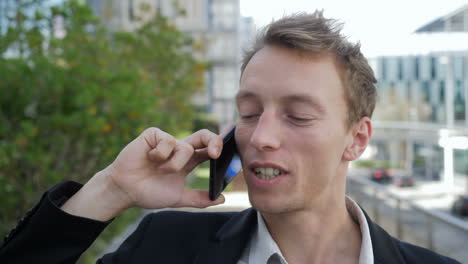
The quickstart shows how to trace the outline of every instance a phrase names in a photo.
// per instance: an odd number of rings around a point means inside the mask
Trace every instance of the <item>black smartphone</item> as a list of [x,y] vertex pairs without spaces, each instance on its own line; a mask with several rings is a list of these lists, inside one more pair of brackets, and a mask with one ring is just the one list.
[[229,183],[238,175],[242,168],[241,161],[237,149],[235,138],[235,131],[236,125],[223,137],[223,146],[222,151],[220,155],[217,159],[210,159],[209,191],[209,198],[212,200],[216,200]]

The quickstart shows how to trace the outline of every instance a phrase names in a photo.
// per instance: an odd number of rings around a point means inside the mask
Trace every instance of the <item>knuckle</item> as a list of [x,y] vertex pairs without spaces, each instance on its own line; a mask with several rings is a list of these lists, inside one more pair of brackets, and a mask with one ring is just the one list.
[[168,144],[172,146],[176,145],[177,141],[174,137],[169,135],[166,139],[167,144]]
[[154,150],[156,151],[154,152],[156,157],[160,159],[166,159],[169,155],[169,153],[165,152],[158,148]]
[[144,133],[148,133],[152,134],[155,133],[159,133],[161,130],[159,128],[155,127],[148,127],[150,128],[146,128],[144,131]]
[[180,170],[175,162],[171,161],[167,163],[164,166],[164,171],[168,173],[172,173],[176,172]]
[[178,172],[182,171],[184,164],[178,163],[177,163],[173,165],[174,172]]
[[212,137],[217,136],[217,134],[207,129],[203,129],[203,131],[202,129],[203,133],[202,135],[208,139],[210,139]]
[[190,154],[191,155],[192,155],[194,151],[195,151],[193,146],[188,143],[184,142],[181,142],[180,146],[182,151]]

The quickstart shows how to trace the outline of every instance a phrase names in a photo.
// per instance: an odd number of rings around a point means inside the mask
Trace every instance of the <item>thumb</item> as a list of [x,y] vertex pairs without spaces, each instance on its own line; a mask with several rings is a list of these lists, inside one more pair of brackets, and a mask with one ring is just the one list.
[[207,190],[195,190],[185,189],[181,200],[174,206],[177,207],[186,207],[203,208],[207,207],[221,204],[225,202],[225,197],[221,194],[215,201],[211,201],[209,198],[209,194]]

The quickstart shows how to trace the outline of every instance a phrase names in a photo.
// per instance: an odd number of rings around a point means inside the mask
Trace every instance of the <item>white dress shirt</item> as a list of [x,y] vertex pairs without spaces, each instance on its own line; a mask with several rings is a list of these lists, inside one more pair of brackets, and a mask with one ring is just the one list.
[[[287,262],[278,246],[271,236],[260,213],[257,211],[257,222],[258,220],[257,228],[249,242],[237,264],[287,264]],[[362,238],[359,260],[359,264],[373,264],[373,252],[369,228],[367,221],[361,208],[350,198],[346,196],[346,203],[347,209],[354,221],[359,225]]]

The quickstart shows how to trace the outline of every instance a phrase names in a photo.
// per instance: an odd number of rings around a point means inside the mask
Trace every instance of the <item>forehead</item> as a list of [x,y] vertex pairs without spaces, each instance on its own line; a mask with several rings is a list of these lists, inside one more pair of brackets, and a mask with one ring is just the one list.
[[310,55],[306,56],[284,48],[273,46],[265,46],[256,53],[247,65],[243,73],[240,83],[240,89],[238,99],[242,98],[246,94],[261,97],[272,97],[276,98],[289,97],[298,98],[303,95],[323,101],[344,99],[344,91],[340,73],[333,57],[328,54]]

